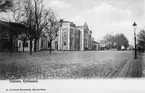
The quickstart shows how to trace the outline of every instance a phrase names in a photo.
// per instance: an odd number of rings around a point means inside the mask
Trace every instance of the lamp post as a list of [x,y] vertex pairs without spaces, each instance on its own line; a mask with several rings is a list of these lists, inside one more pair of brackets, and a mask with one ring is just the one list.
[[136,31],[137,25],[135,21],[133,25],[134,31],[134,42],[135,50],[134,55],[134,59],[137,59],[137,55],[136,42]]

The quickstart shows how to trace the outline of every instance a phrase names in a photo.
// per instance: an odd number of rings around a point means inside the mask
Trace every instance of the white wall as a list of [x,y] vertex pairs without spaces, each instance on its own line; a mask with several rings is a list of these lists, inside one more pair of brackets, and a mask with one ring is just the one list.
[[[18,40],[18,47],[18,51],[23,51],[23,42],[20,40]],[[30,41],[27,41],[28,45],[28,47],[26,47],[25,46],[24,51],[30,51]],[[32,41],[32,51],[34,51],[34,41]],[[21,45],[20,47],[19,45],[20,43]]]

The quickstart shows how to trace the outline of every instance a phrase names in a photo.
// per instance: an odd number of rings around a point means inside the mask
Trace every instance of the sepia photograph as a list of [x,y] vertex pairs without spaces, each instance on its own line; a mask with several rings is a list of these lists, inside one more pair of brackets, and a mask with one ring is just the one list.
[[[5,92],[39,92],[62,93],[133,93],[145,93],[145,89],[143,89],[142,83],[144,82],[145,74],[145,0],[0,0],[0,86],[2,86],[2,93]],[[107,92],[96,91],[99,89]],[[124,90],[117,92],[123,88]],[[105,89],[111,90],[108,92]]]

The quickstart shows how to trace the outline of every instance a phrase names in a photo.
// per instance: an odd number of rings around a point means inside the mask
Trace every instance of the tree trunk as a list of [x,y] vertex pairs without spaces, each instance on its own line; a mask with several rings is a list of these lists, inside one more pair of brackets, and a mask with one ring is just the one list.
[[11,35],[10,37],[10,57],[12,57],[13,47],[13,39]]
[[24,51],[24,46],[25,42],[23,40],[23,53]]
[[37,39],[35,39],[34,42],[34,51],[36,54],[36,49]]
[[50,53],[51,55],[52,47],[52,41],[50,41]]
[[32,39],[30,39],[30,55],[32,55]]

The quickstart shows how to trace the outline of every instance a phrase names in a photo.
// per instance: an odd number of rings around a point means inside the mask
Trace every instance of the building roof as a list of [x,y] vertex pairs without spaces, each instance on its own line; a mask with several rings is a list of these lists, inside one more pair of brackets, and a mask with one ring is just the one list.
[[2,21],[0,20],[0,26],[10,27],[9,26],[7,23],[8,22]]
[[[8,30],[9,31],[12,27],[14,29],[16,34],[26,33],[24,32],[28,29],[27,28],[25,25],[18,23],[12,22],[0,21],[0,28],[2,25],[3,28],[1,29],[8,29],[6,30],[0,30],[3,31],[7,31]],[[11,31],[12,31],[12,30],[11,29]]]
[[70,23],[71,26],[75,27],[75,24],[73,22],[67,21],[63,21],[63,23]]
[[63,23],[70,23],[70,21],[63,21]]
[[76,26],[76,28],[82,28],[84,26]]
[[93,43],[100,44],[99,42],[93,41],[92,40]]

